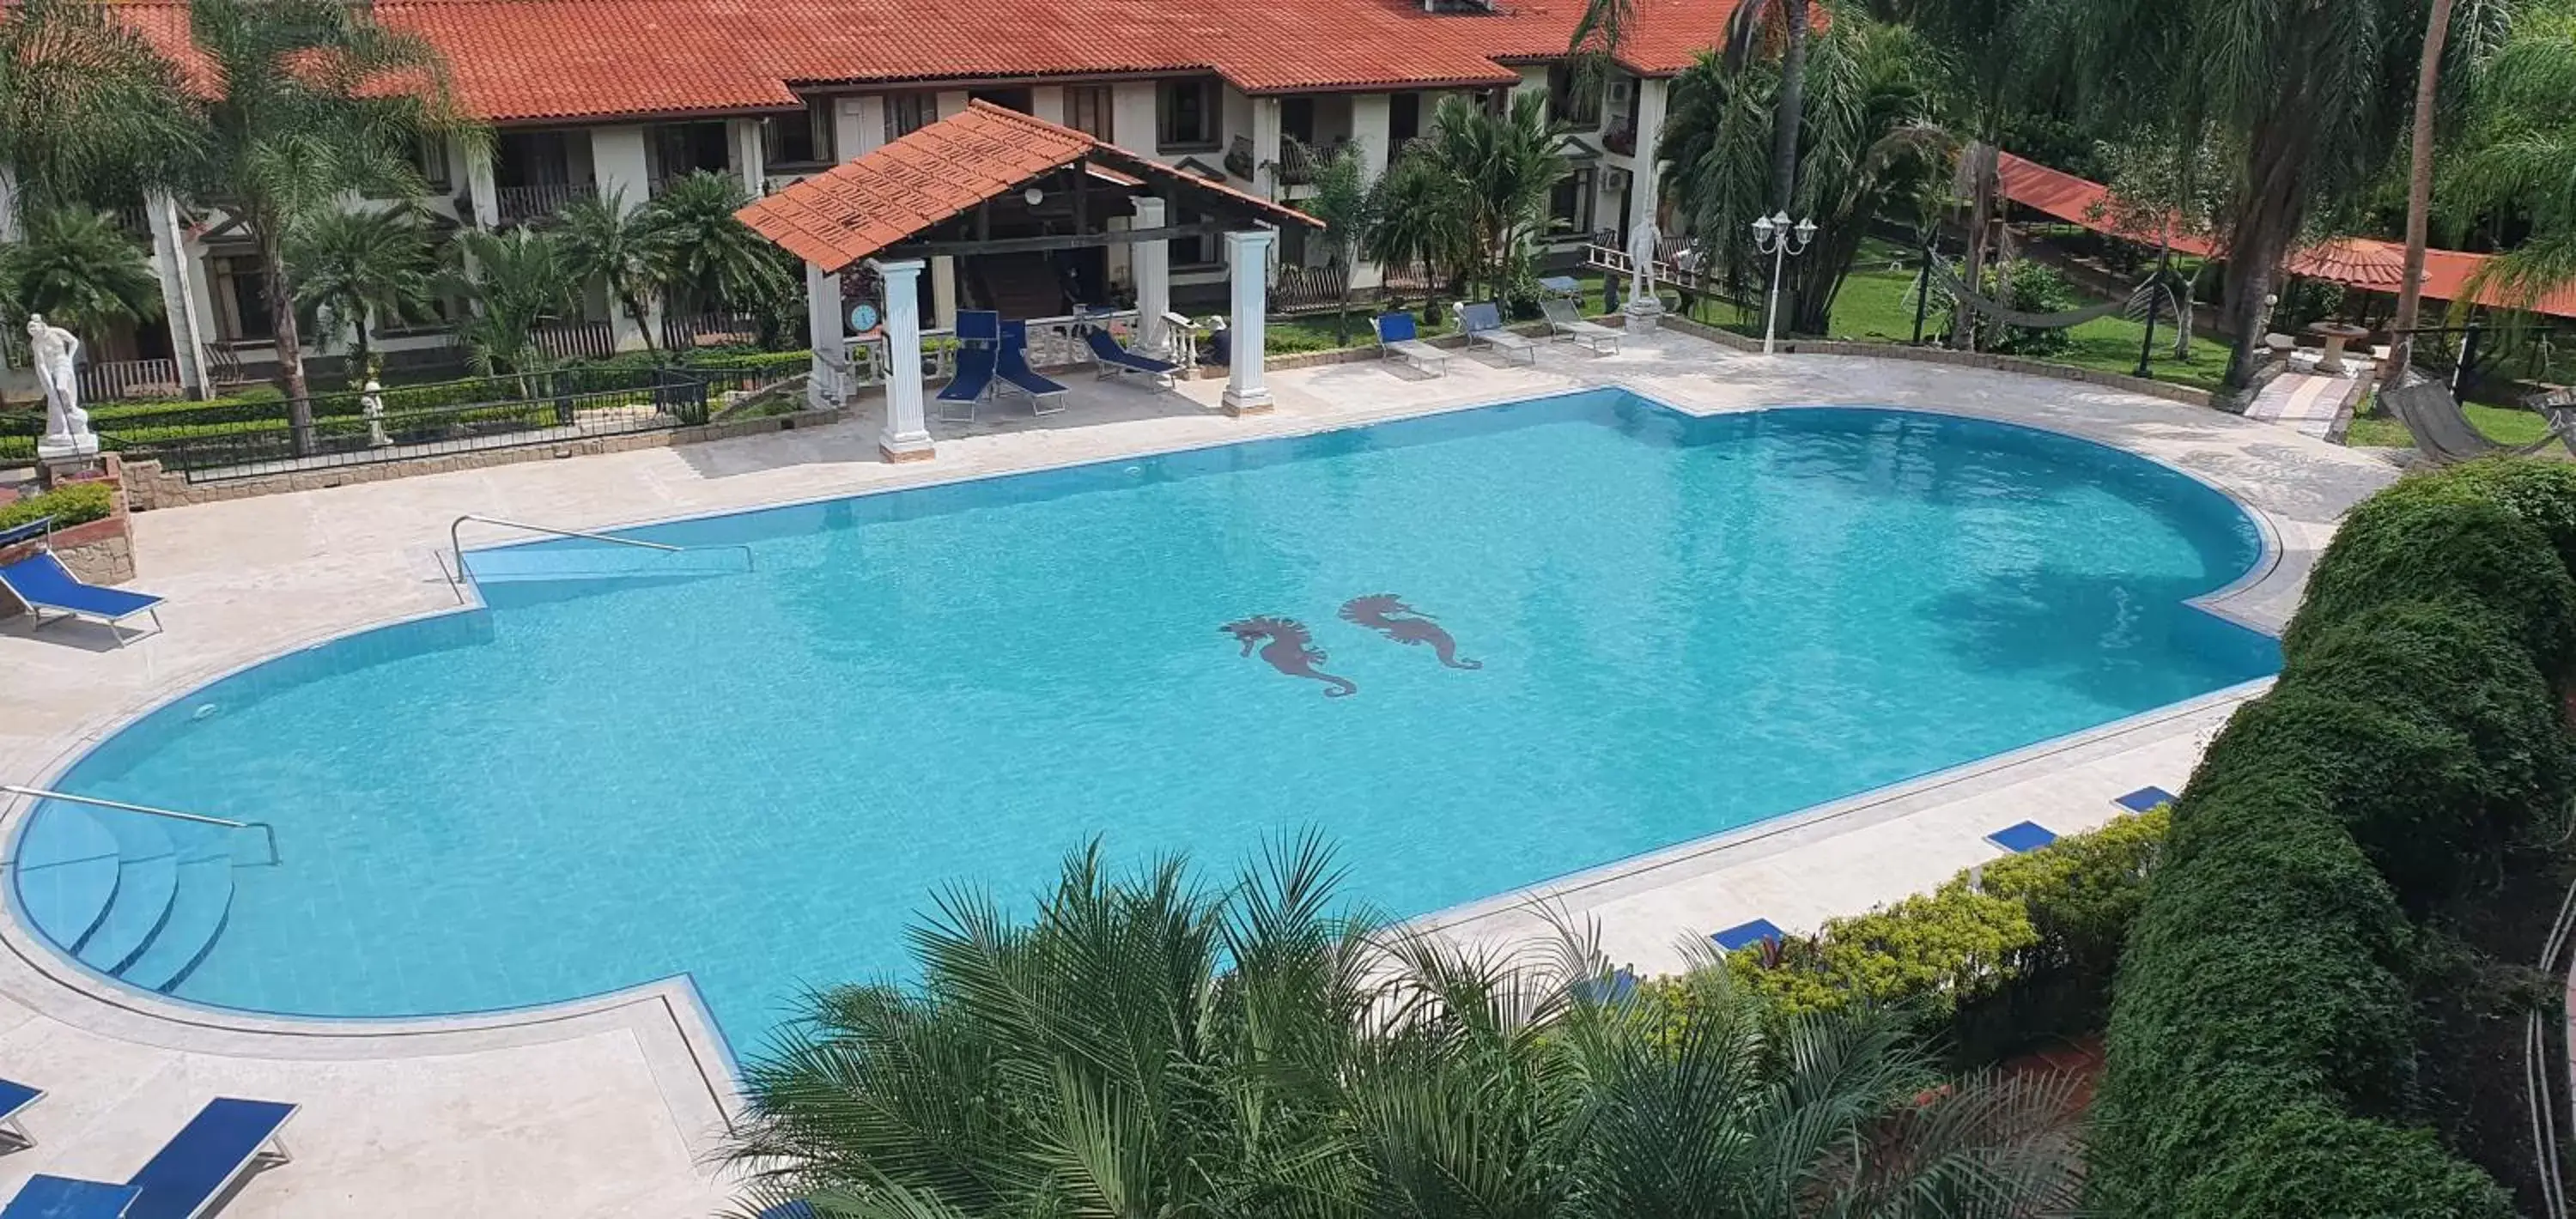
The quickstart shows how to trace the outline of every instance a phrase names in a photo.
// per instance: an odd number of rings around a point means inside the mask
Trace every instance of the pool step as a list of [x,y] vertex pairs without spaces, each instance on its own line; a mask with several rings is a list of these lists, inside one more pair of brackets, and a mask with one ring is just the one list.
[[15,878],[25,907],[36,929],[88,966],[145,988],[165,992],[181,982],[206,955],[226,925],[235,888],[233,842],[229,831],[111,810],[94,810],[55,802],[42,806],[22,842]]
[[14,872],[22,904],[35,928],[56,944],[73,949],[86,940],[108,912],[119,880],[118,842],[106,827],[84,810],[57,805],[45,809],[23,835]]
[[731,548],[671,551],[611,546],[544,546],[467,552],[467,567],[477,583],[504,583],[538,581],[667,580],[743,574],[746,562],[743,551]]

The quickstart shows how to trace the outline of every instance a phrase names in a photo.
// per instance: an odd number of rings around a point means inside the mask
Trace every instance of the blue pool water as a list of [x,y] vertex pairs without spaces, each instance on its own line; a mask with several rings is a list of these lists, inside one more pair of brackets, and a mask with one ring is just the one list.
[[[687,971],[736,1041],[758,1041],[803,985],[905,973],[904,927],[943,886],[976,885],[1020,901],[1095,835],[1121,858],[1178,850],[1227,870],[1271,836],[1313,827],[1342,848],[1354,895],[1399,916],[1424,913],[2106,722],[2272,671],[2272,641],[2182,605],[2248,571],[2262,549],[2255,527],[2217,492],[2160,466],[2054,434],[1908,412],[1804,408],[1694,420],[1613,390],[1334,433],[653,527],[635,535],[690,545],[748,543],[757,571],[730,575],[704,554],[677,579],[494,583],[490,609],[373,631],[281,659],[189,695],[110,740],[58,781],[83,793],[275,822],[283,864],[232,868],[230,906],[191,970],[181,944],[159,950],[178,997],[228,1007],[335,1016],[434,1014],[560,1001]],[[1353,694],[1277,670],[1221,627],[1259,614],[1299,619]],[[19,886],[27,910],[87,900],[110,842],[48,806],[62,868]],[[1454,637],[1459,668],[1338,616],[1350,599],[1395,593]],[[626,564],[634,553],[559,542],[490,561]]]

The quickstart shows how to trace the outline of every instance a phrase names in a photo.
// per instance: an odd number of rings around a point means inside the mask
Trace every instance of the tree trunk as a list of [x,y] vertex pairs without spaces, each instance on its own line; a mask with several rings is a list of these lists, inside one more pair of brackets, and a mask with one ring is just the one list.
[[658,351],[659,347],[650,318],[649,307],[639,293],[630,291],[622,294],[622,301],[643,337],[648,351]]
[[[1972,290],[1982,290],[1996,202],[1997,166],[1997,146],[1981,138],[1971,143],[1966,151],[1967,167],[1972,179],[1971,207],[1961,280]],[[1963,300],[1957,303],[1952,322],[1952,335],[1968,350],[1975,350],[1979,318]]]
[[315,431],[309,387],[301,354],[300,336],[282,250],[281,224],[274,217],[259,217],[254,220],[262,269],[266,278],[273,339],[289,414],[293,450],[298,456],[310,454],[315,448]]
[[[1774,212],[1787,213],[1794,203],[1797,160],[1803,121],[1803,75],[1807,56],[1809,0],[1785,0],[1782,13],[1786,22],[1780,84],[1776,100],[1772,175]],[[1648,150],[1640,150],[1642,155],[1652,155]]]
[[2228,391],[2242,391],[2250,382],[2255,352],[2262,337],[2266,315],[2265,297],[2272,292],[2280,266],[2303,221],[2305,197],[2299,180],[2312,134],[2312,120],[2296,96],[2275,111],[2282,116],[2258,125],[2249,139],[2248,188],[2231,227],[2226,252],[2227,267],[2221,317],[2232,348],[2224,385]]
[[2384,384],[2393,388],[2401,383],[2410,364],[2413,341],[2412,329],[2417,325],[2427,244],[2434,155],[2434,110],[2440,70],[2454,0],[2433,0],[2419,64],[2411,137],[2410,168],[2402,278],[2391,328],[2391,356],[2382,372]]

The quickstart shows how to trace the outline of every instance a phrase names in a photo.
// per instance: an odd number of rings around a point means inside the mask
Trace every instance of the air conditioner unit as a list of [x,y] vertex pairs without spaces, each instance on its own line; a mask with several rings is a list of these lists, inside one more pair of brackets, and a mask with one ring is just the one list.
[[1612,167],[1607,169],[1604,177],[1605,189],[1612,192],[1624,192],[1629,188],[1631,181],[1631,172],[1626,169]]
[[1622,77],[1613,80],[1609,83],[1606,91],[1607,109],[1616,112],[1624,112],[1630,95],[1631,85],[1629,79]]

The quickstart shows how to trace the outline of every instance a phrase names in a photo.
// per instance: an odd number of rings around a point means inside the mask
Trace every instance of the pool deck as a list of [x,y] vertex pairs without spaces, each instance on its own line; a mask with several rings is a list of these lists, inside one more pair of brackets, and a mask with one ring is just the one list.
[[[1858,357],[1743,355],[1669,332],[1631,337],[1626,354],[1598,358],[1550,345],[1534,369],[1478,353],[1435,380],[1370,362],[1271,373],[1275,412],[1234,420],[1214,410],[1221,381],[1190,382],[1175,394],[1079,378],[1067,412],[1033,421],[1017,408],[988,409],[976,426],[936,426],[937,460],[896,465],[878,459],[876,419],[709,444],[510,465],[159,511],[134,518],[139,587],[166,596],[164,633],[123,648],[85,624],[0,624],[0,782],[42,784],[94,741],[160,701],[244,665],[366,626],[457,606],[438,559],[452,519],[469,512],[584,530],[1330,428],[1614,383],[1699,414],[1787,404],[1890,404],[2030,424],[2116,445],[2199,475],[2253,509],[2274,540],[2275,561],[2210,606],[2252,626],[2276,630],[2294,608],[2307,567],[2347,508],[2396,476],[2387,462],[2271,424],[2099,387],[2012,374]],[[237,1219],[412,1215],[701,1217],[725,1205],[727,1187],[707,1162],[733,1100],[726,1051],[683,981],[526,1013],[412,1022],[296,1022],[205,1011],[118,989],[66,967],[10,915],[0,913],[0,1075],[50,1090],[24,1119],[38,1147],[0,1156],[0,1199],[37,1171],[121,1180],[211,1095],[247,1095],[302,1104],[286,1132],[297,1159],[253,1178],[224,1213]],[[1464,938],[1519,937],[1544,927],[1534,902],[1597,925],[1607,952],[1648,972],[1675,967],[1693,938],[1758,917],[1795,931],[1918,891],[2002,852],[1982,836],[2025,819],[2066,834],[2115,816],[2114,797],[2151,784],[2179,790],[2208,736],[2259,682],[2080,735],[1432,916],[1425,922]]]

